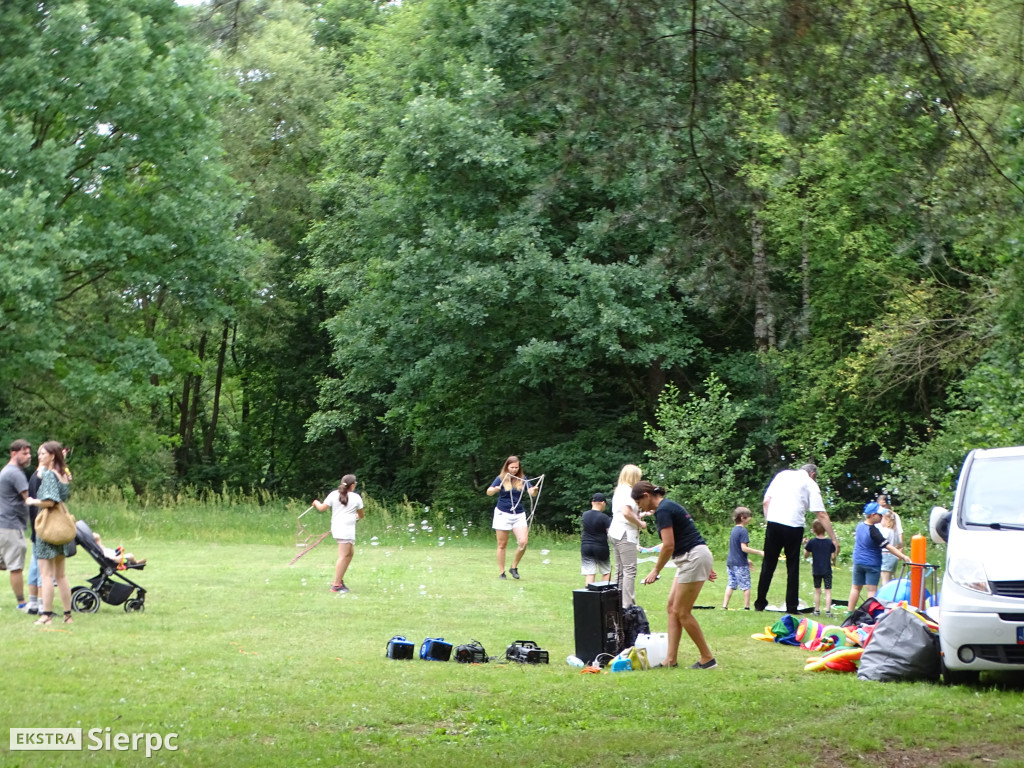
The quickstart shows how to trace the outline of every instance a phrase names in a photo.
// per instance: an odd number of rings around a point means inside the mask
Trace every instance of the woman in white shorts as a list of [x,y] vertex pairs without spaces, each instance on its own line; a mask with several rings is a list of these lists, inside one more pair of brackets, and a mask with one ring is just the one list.
[[692,609],[705,582],[715,580],[717,576],[713,569],[713,556],[685,508],[665,497],[665,490],[647,481],[640,481],[634,485],[631,494],[643,512],[654,511],[656,525],[662,544],[657,563],[642,583],[649,585],[654,583],[671,556],[677,570],[668,598],[668,645],[664,666],[678,666],[678,651],[682,632],[684,629],[700,653],[699,659],[691,665],[691,669],[710,669],[718,666]]
[[338,555],[336,563],[334,581],[331,586],[331,592],[347,593],[351,590],[344,584],[344,576],[353,557],[356,523],[364,517],[364,505],[360,495],[354,492],[357,480],[354,475],[348,474],[342,477],[340,486],[328,495],[323,502],[313,500],[312,505],[322,512],[332,510],[331,533],[338,543]]
[[528,539],[528,531],[525,495],[535,496],[539,488],[531,485],[527,480],[517,456],[509,456],[504,462],[501,472],[486,490],[488,496],[498,495],[498,499],[494,509],[492,527],[496,531],[497,547],[497,561],[500,573],[499,579],[506,579],[505,567],[507,545],[510,531],[514,533],[517,541],[517,547],[510,573],[515,580],[520,578],[517,566],[526,550]]

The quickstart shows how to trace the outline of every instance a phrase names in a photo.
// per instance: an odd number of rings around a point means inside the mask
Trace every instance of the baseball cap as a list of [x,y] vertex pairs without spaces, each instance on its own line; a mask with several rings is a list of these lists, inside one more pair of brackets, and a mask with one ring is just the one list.
[[605,502],[607,497],[602,493],[595,493],[592,497],[591,502]]
[[871,502],[866,504],[863,512],[864,516],[869,516],[873,514],[882,514],[879,505],[875,502]]

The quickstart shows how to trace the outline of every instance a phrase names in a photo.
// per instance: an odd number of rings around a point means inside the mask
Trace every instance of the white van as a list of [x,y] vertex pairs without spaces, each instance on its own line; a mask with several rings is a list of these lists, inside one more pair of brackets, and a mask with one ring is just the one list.
[[933,541],[947,543],[945,572],[942,581],[940,601],[939,635],[943,665],[943,675],[947,683],[977,682],[979,672],[989,670],[1024,670],[1024,447],[972,450],[965,459],[956,489],[952,512],[936,506],[932,511],[930,525]]

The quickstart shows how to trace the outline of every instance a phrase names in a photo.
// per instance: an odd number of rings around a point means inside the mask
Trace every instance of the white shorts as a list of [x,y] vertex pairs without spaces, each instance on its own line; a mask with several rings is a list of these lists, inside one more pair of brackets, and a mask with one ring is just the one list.
[[502,512],[496,507],[494,510],[492,526],[493,530],[506,531],[510,531],[519,528],[527,528],[526,515],[525,511],[512,514]]

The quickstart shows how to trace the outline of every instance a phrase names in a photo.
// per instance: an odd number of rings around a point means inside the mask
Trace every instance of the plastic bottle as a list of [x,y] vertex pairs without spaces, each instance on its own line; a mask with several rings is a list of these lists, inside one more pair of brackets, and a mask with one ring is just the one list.
[[574,655],[569,655],[567,658],[567,663],[571,666],[579,668],[583,668],[585,665],[583,661]]

